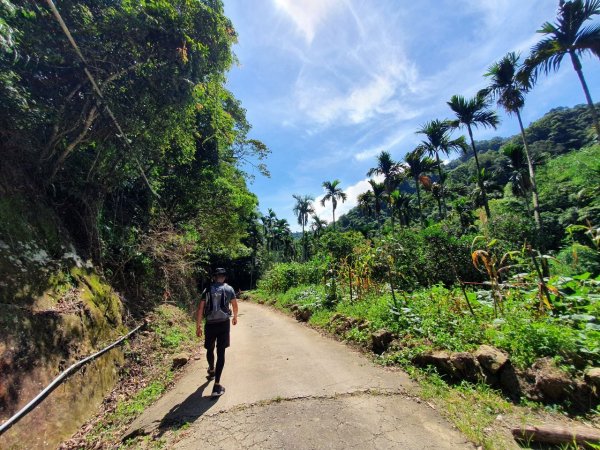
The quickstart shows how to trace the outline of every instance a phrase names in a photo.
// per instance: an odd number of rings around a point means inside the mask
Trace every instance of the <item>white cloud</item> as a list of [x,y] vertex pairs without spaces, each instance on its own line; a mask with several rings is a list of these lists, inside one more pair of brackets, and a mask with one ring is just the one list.
[[356,160],[361,161],[371,158],[379,154],[383,151],[389,151],[409,136],[414,135],[414,131],[412,128],[402,130],[390,136],[382,143],[368,149],[361,151],[354,156]]
[[273,0],[278,9],[284,12],[294,23],[296,27],[304,36],[306,42],[310,44],[314,38],[318,28],[325,20],[342,2],[339,0]]
[[[338,201],[336,212],[336,221],[342,215],[348,212],[357,205],[357,196],[371,189],[368,177],[346,188],[342,187],[347,196],[347,200],[343,203]],[[314,206],[315,210],[315,214],[321,218],[331,222],[332,218],[332,207],[331,202],[327,202],[326,206],[322,206],[321,201],[324,196],[323,194],[315,199]],[[379,182],[383,181],[383,176],[376,176],[372,178]]]
[[[318,132],[335,127],[366,124],[384,116],[394,117],[398,120],[410,120],[420,113],[414,104],[424,87],[416,64],[407,57],[404,46],[397,35],[398,22],[389,17],[389,11],[382,10],[375,5],[358,3],[351,0],[329,0],[310,12],[299,12],[312,5],[312,0],[302,0],[297,5],[289,0],[273,0],[295,20],[299,29],[301,23],[311,24],[304,26],[306,36],[314,45],[289,48],[290,43],[282,44],[288,54],[296,54],[299,50],[303,56],[296,61],[301,62],[288,102],[287,114],[283,121],[288,124],[293,121],[316,127]],[[321,30],[318,34],[314,34],[317,27]]]
[[399,56],[387,55],[386,62],[378,62],[369,74],[357,74],[356,80],[344,89],[340,87],[337,79],[333,78],[328,80],[321,78],[315,79],[307,77],[299,79],[295,89],[295,95],[298,107],[313,121],[320,125],[352,125],[361,124],[380,115],[393,115],[399,120],[405,120],[413,118],[419,113],[415,110],[404,106],[399,99],[404,92],[408,94],[415,93],[414,87],[417,83],[417,71],[414,65],[407,61],[401,61]]

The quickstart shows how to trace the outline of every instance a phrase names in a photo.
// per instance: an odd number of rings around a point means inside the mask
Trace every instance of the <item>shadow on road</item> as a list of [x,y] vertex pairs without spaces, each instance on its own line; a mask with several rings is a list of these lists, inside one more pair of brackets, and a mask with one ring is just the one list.
[[187,423],[193,422],[214,406],[217,402],[218,398],[211,398],[210,391],[204,396],[205,390],[212,381],[205,381],[196,391],[191,394],[182,402],[174,406],[162,419],[158,427],[158,435],[159,437],[169,430],[176,429]]

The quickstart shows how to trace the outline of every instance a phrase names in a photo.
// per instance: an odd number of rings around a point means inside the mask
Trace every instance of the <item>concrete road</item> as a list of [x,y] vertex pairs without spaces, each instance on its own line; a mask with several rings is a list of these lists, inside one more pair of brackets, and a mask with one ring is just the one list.
[[172,448],[193,449],[197,448],[315,449],[379,448],[426,449],[473,449],[472,445],[434,410],[414,396],[416,388],[404,372],[388,370],[375,365],[367,358],[343,344],[330,339],[284,315],[265,306],[241,302],[239,324],[232,328],[231,347],[227,350],[225,369],[221,382],[227,389],[226,394],[215,401],[209,398],[212,387],[206,380],[206,362],[203,358],[190,364],[176,385],[131,425],[127,435],[149,434],[157,438],[185,423],[190,423],[186,431],[177,433],[177,442],[169,441]]

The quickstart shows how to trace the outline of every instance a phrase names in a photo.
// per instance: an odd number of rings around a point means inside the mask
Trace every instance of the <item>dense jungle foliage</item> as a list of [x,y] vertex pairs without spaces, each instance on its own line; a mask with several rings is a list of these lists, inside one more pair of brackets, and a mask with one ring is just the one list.
[[[247,138],[250,127],[240,102],[224,87],[226,72],[236,60],[232,48],[237,35],[219,0],[137,1],[68,0],[60,3],[60,12],[84,59],[77,54],[46,2],[22,0],[1,0],[0,5],[0,233],[4,254],[1,270],[12,282],[2,284],[5,300],[12,302],[22,286],[32,284],[5,255],[41,254],[46,264],[72,254],[68,244],[73,241],[82,260],[90,260],[133,304],[162,298],[189,299],[196,294],[196,282],[212,264],[234,265],[232,260],[244,265],[252,253],[247,230],[254,227],[257,198],[248,190],[249,170],[268,174],[261,161],[269,152],[262,142]],[[85,71],[89,72],[101,93],[96,91]],[[44,277],[42,271],[27,276]]]

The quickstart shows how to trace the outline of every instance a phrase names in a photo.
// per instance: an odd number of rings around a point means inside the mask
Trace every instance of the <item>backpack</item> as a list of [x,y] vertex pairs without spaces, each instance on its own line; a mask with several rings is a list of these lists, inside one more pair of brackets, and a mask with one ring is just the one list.
[[229,307],[229,300],[227,297],[225,290],[226,284],[224,284],[214,291],[211,287],[206,289],[206,301],[204,311],[204,315],[207,323],[212,323],[223,322],[230,319],[231,314]]

